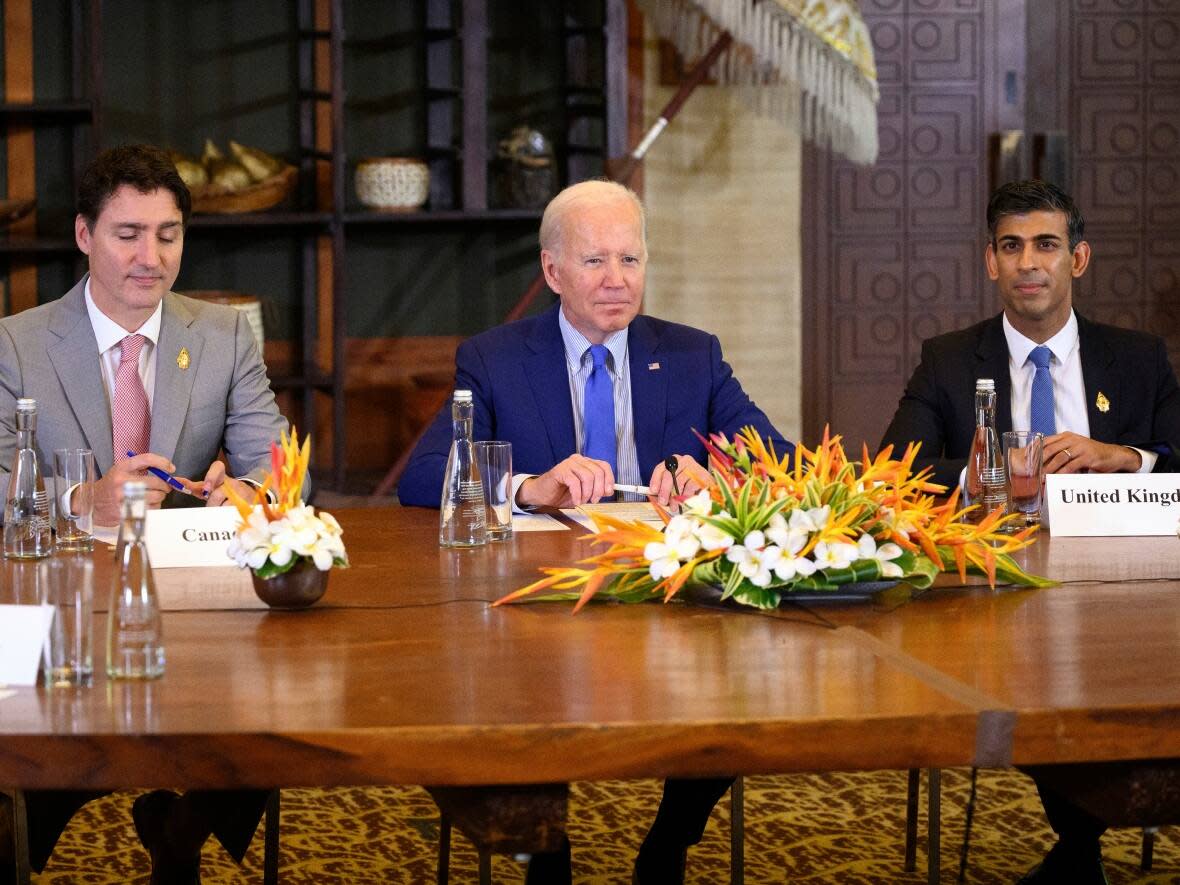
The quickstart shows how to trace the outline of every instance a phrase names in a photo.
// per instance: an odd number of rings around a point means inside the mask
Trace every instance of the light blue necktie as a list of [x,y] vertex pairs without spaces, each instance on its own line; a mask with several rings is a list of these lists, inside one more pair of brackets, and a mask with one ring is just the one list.
[[583,454],[587,457],[609,463],[613,474],[617,479],[617,459],[613,387],[612,379],[606,365],[607,349],[604,345],[596,344],[590,347],[593,369],[586,381],[584,392],[584,438]]
[[1054,397],[1052,380],[1049,369],[1051,351],[1046,345],[1039,345],[1032,350],[1029,357],[1036,368],[1031,390],[1030,431],[1040,432],[1047,437],[1056,433],[1054,410]]

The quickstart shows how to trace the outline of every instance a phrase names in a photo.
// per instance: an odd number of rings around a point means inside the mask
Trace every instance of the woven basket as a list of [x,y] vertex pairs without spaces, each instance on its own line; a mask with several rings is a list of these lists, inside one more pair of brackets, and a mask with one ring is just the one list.
[[355,187],[358,199],[365,206],[379,211],[396,212],[407,212],[415,210],[424,205],[429,196],[430,175],[428,166],[420,160],[402,157],[362,159],[358,162],[355,179]]
[[197,213],[220,214],[237,214],[261,211],[271,208],[283,202],[293,192],[298,176],[298,170],[293,166],[288,165],[271,177],[242,189],[231,191],[216,187],[209,186],[192,191],[192,210]]

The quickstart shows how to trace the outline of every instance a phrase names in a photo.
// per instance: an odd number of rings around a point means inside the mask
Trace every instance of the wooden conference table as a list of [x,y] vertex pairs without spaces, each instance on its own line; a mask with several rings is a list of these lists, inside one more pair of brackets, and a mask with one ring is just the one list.
[[[435,511],[393,508],[337,512],[353,567],[332,573],[327,594],[312,610],[271,613],[253,597],[247,575],[232,569],[159,570],[168,672],[158,683],[112,683],[103,674],[103,615],[95,614],[95,685],[79,690],[20,689],[0,702],[0,785],[27,788],[318,786],[402,783],[447,786],[541,784],[583,779],[1180,758],[1180,539],[1044,539],[1023,556],[1026,568],[1064,582],[1047,590],[934,589],[911,599],[885,598],[866,604],[798,606],[767,614],[679,605],[593,605],[573,617],[567,604],[536,604],[491,608],[487,602],[534,579],[538,566],[571,563],[589,549],[581,530],[520,533],[511,541],[465,552],[439,550]],[[95,554],[96,587],[108,587],[112,568],[105,548]],[[13,563],[4,563],[3,602],[21,594]]]

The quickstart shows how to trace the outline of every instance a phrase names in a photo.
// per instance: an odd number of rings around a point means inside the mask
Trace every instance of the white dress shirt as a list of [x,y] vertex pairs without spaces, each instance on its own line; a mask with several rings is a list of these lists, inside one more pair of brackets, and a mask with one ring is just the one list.
[[[608,351],[607,368],[612,380],[615,425],[617,482],[639,485],[645,482],[641,476],[635,439],[630,385],[628,353],[628,328],[609,334],[603,342]],[[593,369],[593,361],[590,352],[591,342],[568,321],[563,309],[558,311],[558,320],[564,346],[574,423],[576,452],[581,452],[585,441],[584,396],[586,383]],[[513,504],[515,512],[524,512],[516,504],[516,494],[525,480],[531,478],[533,474],[519,474],[513,476]],[[626,494],[626,499],[647,500],[641,496]]]
[[[88,277],[84,289],[84,299],[98,347],[100,362],[100,371],[107,396],[108,409],[112,409],[116,374],[121,358],[120,341],[129,334],[140,334],[148,340],[139,353],[139,375],[145,390],[150,411],[152,407],[156,374],[157,348],[162,318],[162,300],[148,320],[133,332],[129,332],[103,313],[94,302],[91,293],[90,279]],[[126,456],[126,452],[114,452],[116,460]]]
[[[1076,314],[1072,311],[1063,329],[1043,343],[1051,352],[1049,371],[1053,384],[1055,428],[1058,432],[1071,431],[1083,437],[1090,437],[1086,393],[1082,370],[1080,341]],[[1036,369],[1029,355],[1038,344],[1014,329],[1005,312],[1002,322],[1008,349],[1011,390],[1010,400],[1013,430],[1028,430],[1030,426],[1032,385]],[[1157,453],[1136,449],[1141,455],[1140,473],[1151,473],[1158,457]]]

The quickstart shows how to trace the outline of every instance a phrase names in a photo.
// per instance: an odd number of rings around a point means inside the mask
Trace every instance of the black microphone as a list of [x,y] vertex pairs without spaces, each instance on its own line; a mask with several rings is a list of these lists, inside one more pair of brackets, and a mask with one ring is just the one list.
[[664,466],[671,473],[673,487],[675,495],[679,496],[681,494],[677,478],[677,473],[679,465],[676,456],[670,456],[664,460]]

